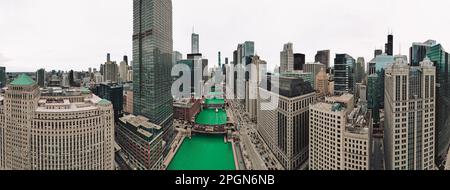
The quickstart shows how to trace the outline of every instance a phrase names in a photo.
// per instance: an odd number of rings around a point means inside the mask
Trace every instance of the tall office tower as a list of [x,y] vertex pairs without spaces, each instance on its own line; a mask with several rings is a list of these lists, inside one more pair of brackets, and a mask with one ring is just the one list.
[[6,72],[6,68],[4,67],[0,67],[0,88],[6,87],[6,77],[7,79]]
[[128,80],[128,70],[129,66],[128,65],[128,61],[124,59],[120,63],[119,69],[119,73],[120,81],[123,82],[127,82]]
[[449,55],[440,44],[430,47],[427,54],[430,59],[436,67],[436,129],[436,163],[440,169],[444,168],[444,164],[446,157],[450,157],[450,155],[447,155],[447,150],[449,150],[450,142],[450,118],[448,112],[450,109],[450,62]]
[[36,74],[36,78],[38,86],[42,88],[44,88],[45,87],[46,73],[45,69],[41,69],[37,70]]
[[236,62],[235,64],[237,65],[235,71],[235,78],[236,78],[234,88],[236,92],[235,95],[241,102],[244,106],[246,110],[247,109],[248,101],[247,96],[248,98],[248,91],[247,84],[249,81],[250,76],[248,72],[245,72],[245,67],[250,64],[251,64],[252,60],[252,57],[255,56],[255,43],[252,41],[247,41],[238,45],[236,53],[237,64]]
[[0,98],[0,171],[5,169],[5,148],[4,144],[5,132],[5,122],[4,105],[4,97]]
[[3,146],[4,154],[4,168],[10,170],[114,170],[114,131],[113,108],[110,102],[99,98],[86,89],[76,90],[47,89],[41,92],[36,82],[26,75],[21,75],[9,84],[4,99],[3,112],[0,118],[4,118],[3,126],[4,132]]
[[[315,92],[311,85],[299,78],[289,77],[279,77],[279,94],[275,94],[263,88],[260,88],[261,97],[270,97],[269,94],[273,96],[278,96],[279,100],[278,108],[273,110],[269,109],[261,109],[262,104],[258,105],[257,129],[271,150],[286,170],[292,170],[299,169],[308,159],[308,141],[309,119],[309,105],[315,102],[316,96]],[[260,102],[264,102],[266,101],[261,99]],[[272,80],[276,80],[274,77]]]
[[372,132],[372,123],[370,111],[366,110],[363,105],[359,104],[355,107],[353,94],[345,94],[338,97],[327,97],[325,101],[310,106],[309,154],[309,167],[313,170],[370,170]]
[[191,42],[191,52],[192,54],[196,54],[200,53],[199,48],[199,34],[192,33]]
[[102,79],[106,82],[118,82],[119,78],[119,67],[115,61],[114,62],[110,60],[110,56],[108,53],[108,57],[107,60],[103,66],[103,70],[104,74],[103,73],[104,79]]
[[290,72],[294,70],[294,60],[293,45],[292,43],[289,43],[285,44],[282,52],[280,52],[280,71],[281,73],[286,72]]
[[253,67],[257,70],[253,70],[249,71],[251,72],[249,83],[249,86],[246,98],[248,100],[247,103],[247,113],[249,113],[249,118],[253,121],[257,121],[257,103],[259,95],[259,87],[263,78],[263,75],[266,73],[267,69],[267,62],[263,60],[261,60],[259,56],[256,55],[252,57],[252,64],[256,67]]
[[355,70],[355,83],[362,83],[365,77],[365,61],[363,57],[359,57],[357,60]]
[[[143,116],[149,119],[150,122],[163,127],[163,137],[164,141],[169,142],[165,145],[170,145],[173,138],[173,106],[172,108],[173,99],[171,93],[172,77],[171,77],[173,45],[172,34],[172,0],[134,0],[133,3],[133,62],[133,68],[134,114]],[[166,152],[170,146],[166,146]]]
[[325,69],[325,65],[321,63],[309,63],[304,65],[303,70],[306,73],[311,73],[312,75],[312,84],[311,82],[312,87],[314,87],[316,86],[315,81],[317,74],[322,70],[320,69]]
[[431,61],[427,58],[417,66],[409,66],[405,59],[396,59],[396,62],[388,67],[385,72],[385,116],[384,137],[385,157],[386,169],[391,170],[430,170],[435,169],[435,123],[435,102],[436,90],[435,86],[436,76],[436,70]]
[[315,82],[315,89],[318,93],[318,96],[322,96],[321,97],[329,95],[329,79],[327,73],[326,75],[326,70],[323,68],[321,68],[320,72],[316,75]]
[[368,89],[368,108],[372,110],[372,119],[373,117],[375,128],[380,124],[380,109],[384,109],[384,87],[385,85],[384,80],[385,74],[385,70],[387,66],[394,63],[394,57],[386,54],[382,54],[377,56],[368,63],[370,68],[367,87]]
[[127,81],[132,82],[133,80],[133,70],[129,68],[128,72],[128,76]]
[[75,86],[75,80],[74,71],[72,70],[70,70],[68,74],[69,87],[70,86]]
[[383,50],[379,49],[375,49],[377,50],[374,50],[374,57],[379,56],[377,55],[382,55],[383,54]]
[[410,49],[409,55],[410,61],[411,66],[419,66],[419,63],[425,59],[431,47],[436,45],[437,44],[435,40],[428,40],[422,43],[418,42],[413,43]]
[[334,90],[336,95],[347,93],[353,93],[354,88],[355,84],[355,75],[354,71],[355,65],[355,59],[350,56],[351,55],[343,54],[336,54],[336,56],[334,66],[334,77],[335,85],[334,83],[335,88]]
[[394,36],[391,34],[389,34],[387,38],[388,38],[388,42],[385,45],[385,53],[388,55],[393,56],[393,44]]
[[172,57],[173,66],[174,65],[176,65],[178,61],[182,60],[183,59],[183,55],[179,52],[178,51],[174,51]]
[[318,51],[315,57],[315,62],[319,62],[325,65],[328,72],[328,68],[330,68],[331,67],[330,62],[330,50],[321,50],[319,51]]
[[306,54],[297,53],[295,54],[294,55],[294,70],[296,71],[300,70],[304,70],[304,65],[306,64],[305,55]]

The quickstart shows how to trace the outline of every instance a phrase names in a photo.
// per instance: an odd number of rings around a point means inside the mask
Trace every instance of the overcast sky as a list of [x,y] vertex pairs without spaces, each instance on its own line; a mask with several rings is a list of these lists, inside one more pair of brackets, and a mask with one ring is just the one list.
[[[395,35],[395,55],[401,50],[403,54],[409,54],[408,49],[412,42],[434,39],[446,47],[450,47],[450,18],[449,13],[450,1],[434,0],[173,0],[173,18],[174,50],[181,51],[185,57],[190,51],[190,35],[194,26],[195,32],[200,34],[200,50],[212,63],[217,64],[217,52],[222,51],[223,57],[232,57],[232,52],[238,44],[247,41],[255,41],[256,52],[269,63],[270,69],[279,64],[279,55],[284,43],[290,42],[294,43],[294,52],[305,53],[308,62],[313,61],[316,50],[331,49],[332,53],[347,53],[354,57],[365,57],[366,61],[371,59],[375,48],[383,48],[389,28]],[[124,54],[131,56],[132,48],[132,0],[113,1],[109,0],[0,0],[0,65],[6,66],[8,71],[34,71],[40,68],[63,70],[86,70],[90,67],[97,68],[105,61],[107,52],[112,53],[112,58],[119,61]]]

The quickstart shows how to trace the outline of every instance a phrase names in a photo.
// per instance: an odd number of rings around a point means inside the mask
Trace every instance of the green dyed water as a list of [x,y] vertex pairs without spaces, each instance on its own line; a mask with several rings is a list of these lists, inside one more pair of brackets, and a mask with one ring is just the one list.
[[224,136],[218,135],[196,135],[191,138],[193,139],[186,138],[173,159],[168,168],[168,170],[236,170],[233,152],[231,143],[224,143]]

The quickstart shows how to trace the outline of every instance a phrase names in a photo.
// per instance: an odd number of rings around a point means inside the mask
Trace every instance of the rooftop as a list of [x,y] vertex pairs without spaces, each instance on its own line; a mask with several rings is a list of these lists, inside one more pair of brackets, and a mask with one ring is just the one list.
[[29,76],[25,74],[22,74],[18,76],[15,80],[10,83],[11,85],[20,86],[27,86],[35,84],[35,81]]
[[203,125],[212,126],[225,125],[227,122],[227,114],[225,110],[221,109],[205,109],[197,115],[196,120],[195,119],[196,124]]
[[193,139],[185,138],[183,143],[180,147],[174,158],[168,167],[168,170],[236,170],[233,152],[231,143],[224,143],[224,136],[220,135],[196,135],[191,138]]

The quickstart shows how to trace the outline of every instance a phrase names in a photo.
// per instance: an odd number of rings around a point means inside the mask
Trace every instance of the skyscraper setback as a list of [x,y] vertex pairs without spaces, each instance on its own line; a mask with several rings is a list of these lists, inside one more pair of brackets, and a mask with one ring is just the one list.
[[150,122],[162,126],[164,129],[165,140],[170,140],[171,128],[173,121],[173,114],[171,90],[172,79],[171,74],[173,45],[172,32],[172,0],[133,0],[133,67],[134,115],[141,115],[149,119]]

